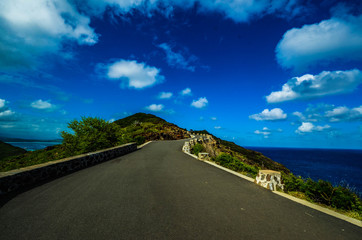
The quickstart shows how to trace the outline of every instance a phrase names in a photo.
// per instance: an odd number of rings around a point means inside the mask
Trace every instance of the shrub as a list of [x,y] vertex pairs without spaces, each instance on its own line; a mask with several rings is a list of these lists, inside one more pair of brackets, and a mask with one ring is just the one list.
[[120,127],[116,124],[110,123],[102,119],[98,118],[86,117],[82,117],[82,121],[74,120],[68,124],[68,128],[69,128],[75,133],[73,134],[64,131],[60,134],[63,138],[63,143],[65,150],[68,154],[75,155],[90,152],[115,146],[122,143],[122,135]]
[[286,174],[282,173],[282,177],[284,184],[284,192],[301,192],[306,196],[308,200],[319,203],[339,209],[350,211],[354,211],[361,215],[362,211],[362,206],[361,199],[353,192],[347,188],[342,186],[333,186],[330,182],[322,180],[315,181],[309,178],[307,180],[303,180],[300,176],[298,178],[292,174]]
[[240,172],[244,172],[249,174],[253,177],[255,177],[258,173],[259,169],[258,168],[247,164],[241,161],[237,158],[225,153],[221,153],[220,155],[215,158],[215,162],[216,162],[222,166],[223,166],[232,170]]
[[196,155],[197,157],[198,155],[198,153],[205,151],[205,149],[203,145],[199,144],[195,144],[192,148],[192,153]]
[[136,145],[141,145],[141,144],[145,143],[145,138],[142,136],[136,136],[134,139],[134,141],[138,144]]

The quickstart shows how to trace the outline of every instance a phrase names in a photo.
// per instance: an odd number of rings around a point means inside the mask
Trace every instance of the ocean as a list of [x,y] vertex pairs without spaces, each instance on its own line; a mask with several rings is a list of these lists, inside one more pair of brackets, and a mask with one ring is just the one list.
[[32,151],[42,149],[46,147],[55,145],[60,144],[62,143],[60,142],[52,141],[54,142],[5,142],[12,145],[18,147],[22,148],[28,151]]
[[255,147],[246,147],[246,148],[260,152],[271,159],[284,165],[294,173],[292,174],[306,178],[310,178],[316,181],[320,179],[329,181],[334,185],[346,185],[361,196],[362,192],[362,150],[352,150],[330,149],[311,149],[289,148],[277,148]]

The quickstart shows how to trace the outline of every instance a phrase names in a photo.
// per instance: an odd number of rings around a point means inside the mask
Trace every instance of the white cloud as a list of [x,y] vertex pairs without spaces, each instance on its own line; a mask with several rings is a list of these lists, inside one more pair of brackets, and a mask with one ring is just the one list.
[[329,104],[318,104],[317,106],[311,105],[306,109],[304,113],[300,112],[294,112],[293,115],[297,117],[299,121],[304,122],[321,122],[319,121],[328,122],[345,122],[358,121],[362,121],[362,105],[357,107],[351,108],[344,106],[337,106]]
[[191,89],[189,88],[187,88],[183,90],[179,93],[184,96],[192,95]]
[[269,138],[269,137],[271,134],[271,130],[265,127],[264,127],[262,131],[258,130],[255,130],[254,133],[258,135],[263,135],[264,138]]
[[1,112],[0,113],[0,118],[2,118],[12,116],[16,113],[11,110],[6,110]]
[[4,99],[0,99],[0,109],[4,107],[5,107],[6,101]]
[[15,116],[15,112],[10,109],[6,106],[9,103],[4,99],[0,99],[0,121],[13,121]]
[[294,28],[287,31],[284,35],[282,39],[278,44],[276,48],[276,56],[280,65],[286,68],[303,69],[309,66],[322,63],[322,64],[338,60],[338,61],[361,60],[362,58],[362,15],[356,16],[346,14],[342,14],[316,24],[306,25],[300,28]]
[[319,118],[320,120],[321,115],[318,113],[308,113],[307,111],[307,116],[306,116],[302,113],[297,111],[292,114],[292,115],[296,116],[300,121],[317,122]]
[[252,119],[259,121],[274,121],[283,120],[287,118],[287,114],[283,112],[283,110],[279,108],[275,108],[270,110],[268,109],[264,109],[261,113],[250,115],[249,118]]
[[221,126],[216,126],[213,128],[217,130],[221,129]]
[[121,87],[126,87],[130,88],[141,89],[146,87],[150,87],[156,84],[160,83],[164,81],[164,76],[160,75],[160,70],[155,67],[148,66],[144,63],[139,63],[133,60],[127,60],[122,59],[107,65],[98,65],[102,68],[105,68],[106,72],[106,76],[108,79],[121,81]]
[[78,11],[76,7],[65,0],[55,0],[51,1],[43,0],[26,1],[20,0],[1,0],[0,5],[0,40],[0,67],[8,67],[29,66],[33,65],[37,56],[41,56],[47,54],[68,55],[70,54],[64,54],[63,43],[68,42],[76,42],[81,45],[94,45],[98,40],[98,36],[90,26],[90,17],[84,15]]
[[217,119],[216,117],[211,117],[210,119],[214,121],[218,120]]
[[[98,42],[98,35],[91,26],[91,19],[103,18],[104,14],[126,18],[136,12],[151,18],[156,12],[168,17],[173,15],[173,10],[177,7],[185,10],[194,9],[197,4],[198,13],[204,14],[217,13],[236,22],[244,22],[270,14],[275,14],[279,16],[291,16],[300,15],[305,7],[297,0],[290,1],[284,0],[259,1],[241,0],[220,1],[216,0],[100,0],[31,0],[1,0],[0,5],[0,44],[0,67],[30,67],[39,62],[39,57],[45,56],[49,54],[53,56],[62,56],[66,58],[72,57],[73,53],[67,49],[73,49],[74,43],[81,45],[92,45]],[[190,63],[194,57],[186,58],[181,54],[174,51],[170,48],[165,50],[171,63],[182,68],[193,71],[193,67]]]
[[350,109],[349,108],[344,106],[336,107],[331,110],[325,112],[325,117],[331,122],[351,121],[362,121],[362,104],[361,106]]
[[146,109],[150,111],[159,112],[163,110],[164,109],[164,105],[160,104],[152,104],[146,107]]
[[195,107],[196,108],[203,108],[207,106],[208,102],[207,98],[206,97],[202,97],[197,100],[193,100],[191,104],[191,106]]
[[295,77],[291,79],[286,83],[282,86],[282,90],[280,91],[273,92],[266,97],[268,103],[274,103],[287,101],[299,99],[304,99],[319,98],[325,96],[345,93],[354,91],[358,85],[362,83],[362,74],[359,70],[355,69],[354,70],[344,71],[324,71],[317,75],[306,74],[300,77]]
[[270,129],[267,127],[263,127],[263,129],[261,130],[256,130],[255,129],[254,134],[261,135],[263,135],[264,138],[269,138],[272,134],[273,133],[279,133],[283,132],[283,130],[279,128],[279,129],[274,130]]
[[30,104],[31,107],[34,108],[42,110],[49,110],[55,107],[54,105],[49,102],[49,99],[48,101],[44,101],[40,99],[35,101]]
[[302,125],[297,128],[296,133],[301,134],[306,133],[317,132],[315,131],[320,132],[330,128],[330,126],[328,125],[320,126],[316,126],[312,123],[308,122],[302,122]]
[[166,43],[163,43],[157,46],[162,49],[163,49],[166,55],[166,60],[169,66],[180,69],[188,70],[192,72],[196,71],[195,70],[195,66],[193,65],[198,59],[196,56],[192,55],[188,56],[190,57],[185,57],[186,53],[182,53],[173,51],[170,45]]
[[160,99],[170,99],[173,95],[173,93],[169,92],[161,92],[158,97]]

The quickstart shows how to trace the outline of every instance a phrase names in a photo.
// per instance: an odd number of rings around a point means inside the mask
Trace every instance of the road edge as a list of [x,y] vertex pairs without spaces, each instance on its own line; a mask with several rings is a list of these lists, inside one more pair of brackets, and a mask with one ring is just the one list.
[[[318,211],[334,217],[345,221],[355,225],[359,227],[362,227],[362,221],[355,219],[334,211],[329,209],[310,202],[292,196],[288,194],[276,191],[272,191],[272,193],[285,198]],[[254,182],[254,179],[229,169],[228,169],[210,161],[207,161],[201,160],[196,156],[192,154],[182,151],[184,153],[198,160],[208,164],[225,171],[239,177],[244,179],[250,182]]]

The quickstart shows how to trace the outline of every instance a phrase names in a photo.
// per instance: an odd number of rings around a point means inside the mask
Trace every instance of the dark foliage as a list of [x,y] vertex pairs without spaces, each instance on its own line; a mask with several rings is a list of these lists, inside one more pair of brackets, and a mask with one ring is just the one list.
[[27,150],[17,147],[13,146],[10,144],[5,143],[1,141],[0,142],[0,161],[8,157],[23,154],[28,151],[25,151]]
[[214,159],[215,162],[225,167],[238,172],[242,172],[246,173],[251,176],[254,177],[258,174],[259,169],[257,167],[249,165],[230,155],[225,153],[222,153]]
[[334,207],[334,208],[358,212],[362,215],[362,203],[360,198],[353,192],[345,187],[341,186],[333,186],[330,182],[322,180],[315,181],[309,178],[305,180],[292,174],[283,174],[284,187],[284,191],[289,192],[300,192],[304,193],[307,198],[312,201]]
[[138,123],[143,123],[147,122],[155,124],[159,124],[161,123],[166,124],[170,124],[163,119],[151,114],[141,113],[137,113],[135,114],[122,119],[117,120],[114,122],[122,128],[124,128],[133,124]]

